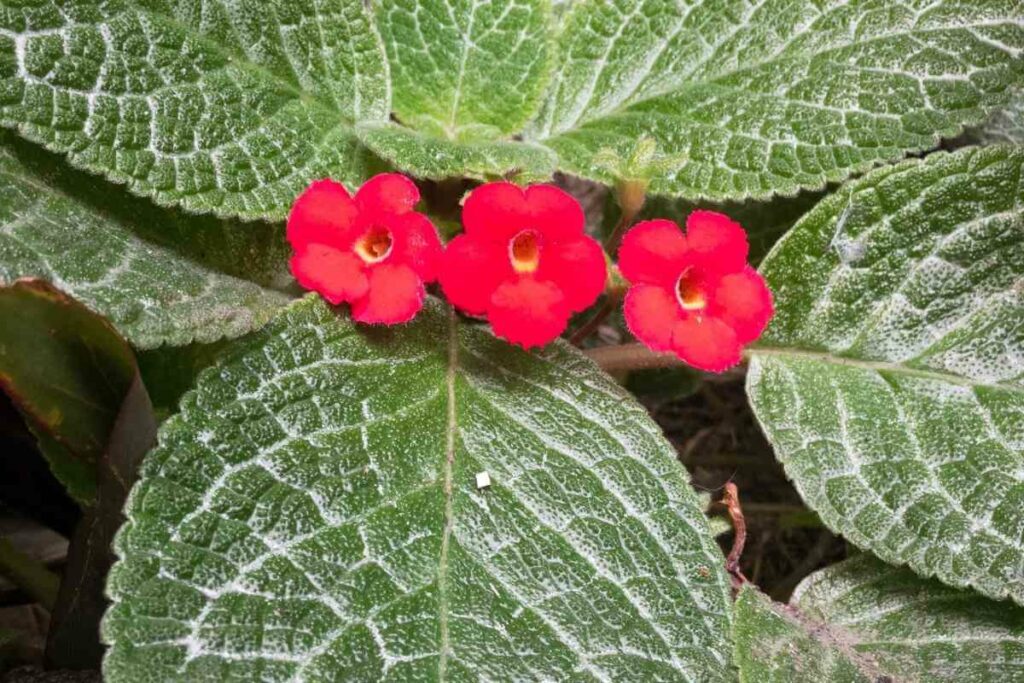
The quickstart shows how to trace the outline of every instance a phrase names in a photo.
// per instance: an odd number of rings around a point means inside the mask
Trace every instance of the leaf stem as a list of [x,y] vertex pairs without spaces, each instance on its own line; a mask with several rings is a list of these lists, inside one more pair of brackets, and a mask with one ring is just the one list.
[[51,612],[56,602],[60,582],[60,578],[42,563],[19,552],[7,538],[0,538],[0,572],[39,603]]
[[[633,342],[624,344],[603,346],[584,350],[583,353],[596,363],[600,368],[610,373],[622,371],[687,366],[685,362],[673,354],[655,352],[641,343]],[[741,366],[721,373],[706,373],[705,379],[724,381],[735,379]],[[741,353],[744,359],[749,358],[751,351],[745,350]],[[765,351],[759,347],[758,351]]]
[[640,343],[630,343],[626,344],[599,347],[587,350],[583,352],[607,372],[641,369],[673,367],[685,364],[679,358],[671,354],[657,353]]

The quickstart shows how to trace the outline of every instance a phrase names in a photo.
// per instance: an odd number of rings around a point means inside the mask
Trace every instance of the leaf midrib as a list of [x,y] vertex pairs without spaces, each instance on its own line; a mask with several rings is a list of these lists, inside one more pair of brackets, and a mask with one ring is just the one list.
[[455,451],[457,422],[455,384],[458,356],[457,320],[454,308],[448,308],[448,360],[446,374],[447,412],[443,491],[445,499],[444,524],[439,558],[438,577],[439,647],[438,670],[438,678],[442,681],[446,679],[447,662],[450,651],[450,641],[448,625],[449,608],[448,581],[449,560],[448,556],[453,525],[453,467]]
[[1009,391],[1024,392],[1024,388],[1011,383],[988,382],[973,379],[947,372],[912,367],[894,362],[841,356],[825,351],[819,351],[789,347],[758,346],[751,347],[746,353],[751,359],[760,356],[811,360],[836,365],[872,371],[882,374],[891,374],[942,382],[971,388],[986,387]]

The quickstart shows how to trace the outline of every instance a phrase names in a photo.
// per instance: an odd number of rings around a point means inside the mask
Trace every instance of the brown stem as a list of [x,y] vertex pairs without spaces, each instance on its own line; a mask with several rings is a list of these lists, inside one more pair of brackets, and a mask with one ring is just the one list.
[[[628,183],[619,189],[619,202],[622,212],[615,226],[605,241],[605,250],[609,257],[614,259],[625,231],[634,221],[645,201],[645,193],[642,185]],[[587,322],[576,331],[570,338],[571,343],[578,346],[588,337],[596,331],[600,325],[615,308],[621,298],[621,293],[610,291],[604,303]]]
[[585,323],[572,334],[569,341],[574,345],[580,346],[582,342],[597,330],[601,324],[615,308],[617,304],[617,297],[608,296],[600,307],[589,320]]
[[742,574],[739,563],[746,541],[746,523],[739,499],[738,490],[735,484],[730,481],[725,484],[722,502],[726,507],[734,529],[734,537],[733,544],[726,561],[726,571],[741,581],[746,582],[746,578]]

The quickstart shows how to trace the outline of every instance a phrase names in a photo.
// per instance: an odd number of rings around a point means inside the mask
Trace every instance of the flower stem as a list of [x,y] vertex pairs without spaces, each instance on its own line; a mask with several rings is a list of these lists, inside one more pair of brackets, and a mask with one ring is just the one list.
[[615,258],[625,230],[631,225],[642,208],[645,201],[645,184],[636,182],[622,182],[617,190],[617,197],[621,212],[619,219],[612,231],[605,241],[605,250],[611,258]]
[[56,602],[60,581],[59,577],[48,569],[40,562],[19,552],[6,538],[0,538],[0,572],[39,603],[47,610],[52,610]]

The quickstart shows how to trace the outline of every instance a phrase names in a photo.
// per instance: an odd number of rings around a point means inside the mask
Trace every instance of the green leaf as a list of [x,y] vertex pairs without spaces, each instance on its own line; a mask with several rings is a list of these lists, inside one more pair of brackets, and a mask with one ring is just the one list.
[[513,141],[511,137],[535,114],[550,73],[549,5],[542,0],[402,0],[377,4],[376,17],[390,62],[395,116],[402,125],[372,123],[360,127],[360,141],[374,153],[413,175],[423,178],[469,177],[485,180],[506,176],[522,182],[551,178],[555,165],[554,153],[545,147]]
[[528,136],[553,148],[560,156],[560,169],[592,179],[614,182],[611,172],[594,164],[608,149],[625,158],[642,135],[654,138],[662,155],[679,158],[674,167],[653,179],[652,193],[718,200],[795,194],[800,188],[815,188],[936,144],[939,137],[956,135],[964,125],[980,124],[991,110],[1007,102],[1009,86],[1024,79],[1024,29],[1017,0],[781,0],[679,3],[670,0],[590,1],[573,5],[560,36],[556,71],[546,101]]
[[106,445],[120,406],[136,372],[135,362],[130,348],[106,321],[46,283],[38,280],[22,280],[0,288],[0,337],[0,388],[8,395],[41,440],[42,449],[53,471],[72,497],[84,504],[92,504],[96,489],[96,466]]
[[146,200],[134,198],[104,182],[67,169],[54,157],[23,142],[0,146],[0,283],[27,276],[46,279],[109,319],[134,345],[145,348],[238,336],[262,325],[290,299],[284,294],[225,273],[220,268],[267,282],[280,282],[286,277],[283,240],[279,226],[229,224],[212,218],[196,218],[156,207]]
[[831,629],[829,625],[810,621],[797,611],[774,602],[748,583],[742,588],[735,604],[734,625],[734,659],[741,683],[873,683],[894,680],[886,676],[871,657],[857,652],[846,635]]
[[81,506],[86,507],[95,503],[96,487],[96,475],[95,452],[89,452],[88,457],[82,457],[57,440],[48,430],[27,419],[27,428],[35,439],[38,450],[47,463],[55,479],[62,485],[69,496]]
[[376,20],[387,52],[393,87],[393,108],[398,119],[407,126],[446,140],[491,139],[516,132],[534,115],[549,74],[549,5],[542,0],[398,0],[376,3]]
[[313,177],[329,176],[354,183],[366,176],[366,157],[358,150],[352,128],[355,121],[386,120],[389,110],[387,68],[378,36],[360,0],[271,0],[222,0],[204,4],[181,0],[142,0],[112,3],[39,1],[0,11],[0,123],[55,151],[68,153],[73,164],[105,176],[163,204],[176,204],[191,210],[247,217],[283,217],[294,198]]
[[830,528],[890,563],[902,564],[956,586],[971,586],[991,597],[1024,602],[1024,328],[1024,147],[970,148],[878,170],[832,194],[795,226],[777,245],[761,266],[777,302],[776,316],[752,354],[747,389],[756,414],[784,466],[804,498]]
[[742,590],[735,607],[735,659],[743,683],[790,683],[908,681],[997,683],[1020,680],[1020,661],[1024,651],[1024,608],[988,600],[970,591],[951,588],[933,580],[923,579],[907,569],[891,567],[866,553],[810,575],[797,589],[790,607],[774,603],[749,585]]
[[950,588],[936,581],[922,579],[910,571],[889,566],[866,554],[810,575],[796,590],[792,601],[808,618],[828,624],[829,628],[841,630],[854,640],[854,650],[870,656],[897,679],[958,683],[966,681],[999,683],[1020,680],[1022,659],[1024,655],[1024,609],[1007,603],[987,600],[970,591]]
[[[181,413],[167,421],[126,508],[129,520],[115,542],[120,558],[107,585],[113,604],[102,629],[110,648],[104,667],[106,680],[333,680],[655,678],[665,680],[728,679],[729,594],[720,553],[674,452],[639,405],[577,352],[559,342],[534,355],[507,345],[431,300],[413,323],[393,328],[358,327],[312,296],[296,304],[201,375],[196,390],[183,398]],[[478,490],[474,477],[489,472],[492,486]]]
[[527,143],[498,140],[452,141],[413,131],[393,124],[359,126],[360,141],[376,154],[415,176],[430,179],[443,179],[451,177],[467,177],[485,180],[505,177],[522,182],[549,179],[555,170],[555,156],[548,148]]

